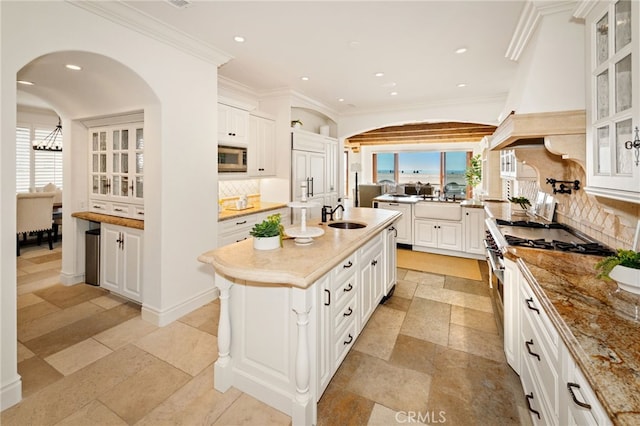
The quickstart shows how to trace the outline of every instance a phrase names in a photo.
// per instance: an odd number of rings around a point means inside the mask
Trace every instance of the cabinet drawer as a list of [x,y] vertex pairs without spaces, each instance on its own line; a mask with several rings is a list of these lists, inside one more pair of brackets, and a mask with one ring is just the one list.
[[[341,285],[349,275],[353,274],[357,270],[356,261],[356,254],[352,253],[335,267],[332,272],[333,276],[333,282]],[[355,283],[352,284],[355,286]]]
[[560,384],[560,362],[550,355],[548,342],[544,342],[543,338],[537,333],[532,322],[532,315],[524,315],[522,323],[522,353],[523,361],[528,364],[529,370],[538,389],[541,398],[544,402],[548,410],[555,418],[559,418],[560,410],[559,394]]
[[257,219],[255,215],[250,215],[246,216],[240,217],[219,222],[219,233],[222,234],[232,233],[240,230],[246,228],[250,230],[256,223]]
[[337,366],[339,366],[350,349],[354,344],[356,337],[356,321],[352,321],[344,330],[342,333],[338,333],[334,344],[335,364]]
[[549,353],[552,357],[554,364],[558,365],[559,359],[559,352],[558,347],[560,343],[560,337],[547,315],[538,299],[533,293],[527,281],[523,278],[521,288],[521,300],[523,304],[522,311],[522,316],[531,318],[531,326],[535,329],[544,344],[548,346]]
[[535,379],[530,369],[529,363],[525,360],[522,364],[522,372],[521,376],[522,384],[528,410],[534,425],[556,425],[559,421],[555,418],[550,414],[544,401],[540,391],[535,382]]
[[343,306],[351,297],[354,297],[357,292],[357,276],[354,269],[350,268],[348,276],[347,274],[343,275],[340,281],[334,279],[332,287],[332,305],[338,308]]
[[250,238],[249,229],[248,229],[243,232],[237,232],[228,234],[220,235],[218,239],[218,247],[224,246],[245,240]]
[[126,217],[130,217],[131,215],[131,206],[127,204],[114,203],[110,203],[109,213],[116,216]]
[[144,207],[142,206],[133,206],[132,211],[133,209],[132,216],[133,218],[138,219],[144,220]]
[[104,214],[108,214],[109,212],[108,207],[108,203],[104,202],[96,201],[91,200],[89,203],[89,209],[90,211]]
[[336,332],[337,333],[345,327],[345,324],[351,323],[355,323],[355,320],[358,314],[357,303],[358,297],[352,297],[349,299],[347,299],[345,304],[341,306],[336,305],[332,311],[333,315],[333,327]]

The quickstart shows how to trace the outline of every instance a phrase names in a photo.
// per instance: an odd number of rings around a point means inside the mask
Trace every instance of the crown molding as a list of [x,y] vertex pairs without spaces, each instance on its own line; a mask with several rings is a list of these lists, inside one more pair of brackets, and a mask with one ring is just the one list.
[[584,20],[597,4],[597,2],[592,0],[580,0],[577,5],[574,11],[573,16],[574,18]]
[[571,1],[551,2],[534,0],[530,0],[526,2],[511,40],[504,57],[516,62],[520,57],[526,46],[533,35],[541,18],[544,16],[571,10],[575,9],[576,1]]
[[65,0],[69,3],[117,24],[125,27],[189,54],[219,67],[231,59],[231,55],[213,46],[187,34],[129,5],[119,1],[102,2],[78,0]]

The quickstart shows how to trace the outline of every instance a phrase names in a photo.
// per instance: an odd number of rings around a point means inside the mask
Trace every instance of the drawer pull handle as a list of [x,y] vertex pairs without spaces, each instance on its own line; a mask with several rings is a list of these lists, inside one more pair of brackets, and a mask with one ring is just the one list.
[[137,212],[138,215],[144,215],[144,212],[142,211]]
[[392,206],[399,206],[399,203],[390,203],[387,205]]
[[343,268],[346,269],[347,269],[353,266],[352,262],[350,260],[347,264],[343,265]]
[[326,306],[330,306],[331,298],[331,294],[329,290],[327,289],[323,290],[326,292],[328,296],[327,300],[328,301],[323,304]]
[[247,237],[243,238],[235,241],[238,242],[243,241],[247,239]]
[[118,212],[122,212],[124,210],[120,208],[114,208],[114,210]]
[[526,347],[529,354],[537,358],[539,362],[541,359],[540,355],[536,353],[531,351],[530,347],[534,345],[533,339],[530,340],[525,342]]
[[236,222],[236,225],[240,225],[245,224],[248,222],[245,220],[241,222]]
[[532,391],[530,394],[526,394],[526,398],[527,406],[530,412],[534,413],[538,418],[540,420],[541,418],[540,413],[532,408],[530,402],[530,400],[534,400],[533,393]]
[[348,310],[348,311],[344,313],[343,314],[344,317],[346,317],[350,316],[353,312],[353,311],[350,306]]
[[576,397],[574,393],[572,388],[575,387],[579,389],[580,389],[580,385],[575,383],[569,382],[567,384],[567,388],[572,398],[574,403],[583,408],[591,410],[590,409],[592,408],[590,404],[583,402],[579,401]]
[[533,301],[533,297],[525,299],[525,300],[529,309],[534,311],[538,314],[540,314],[540,313],[539,309],[532,305]]
[[349,282],[348,286],[343,289],[343,292],[348,292],[352,290],[353,288],[352,284],[350,283]]
[[348,340],[344,341],[343,344],[346,345],[350,344],[353,340],[353,337],[350,333],[348,336]]

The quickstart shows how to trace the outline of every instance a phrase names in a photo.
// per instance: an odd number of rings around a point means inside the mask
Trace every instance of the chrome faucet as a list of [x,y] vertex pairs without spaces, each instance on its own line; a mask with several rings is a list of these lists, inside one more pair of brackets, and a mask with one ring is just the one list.
[[344,211],[344,207],[342,204],[338,204],[335,208],[332,209],[332,207],[328,205],[324,205],[322,209],[321,216],[322,223],[327,222],[327,217],[331,221],[335,220],[334,219],[334,214],[338,209],[342,209],[343,213]]

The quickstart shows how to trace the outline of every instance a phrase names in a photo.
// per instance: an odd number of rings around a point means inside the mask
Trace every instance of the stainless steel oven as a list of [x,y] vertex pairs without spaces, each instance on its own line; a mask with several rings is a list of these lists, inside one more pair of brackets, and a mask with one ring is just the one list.
[[504,305],[503,301],[504,295],[504,272],[505,268],[504,264],[503,255],[501,250],[493,236],[489,230],[487,230],[484,242],[486,252],[486,256],[489,270],[489,278],[490,296],[499,332],[502,336],[503,331],[504,313]]
[[219,145],[218,148],[218,172],[247,172],[247,148],[243,147],[238,147]]

